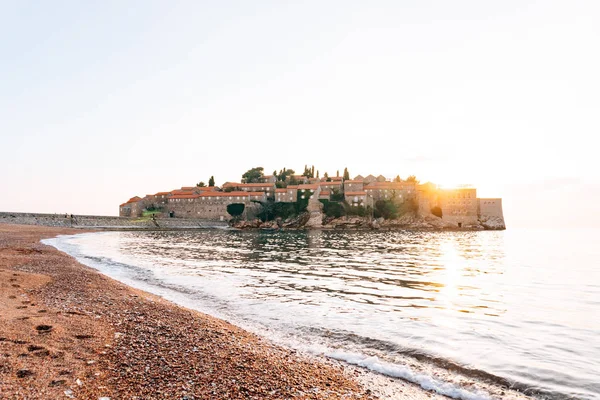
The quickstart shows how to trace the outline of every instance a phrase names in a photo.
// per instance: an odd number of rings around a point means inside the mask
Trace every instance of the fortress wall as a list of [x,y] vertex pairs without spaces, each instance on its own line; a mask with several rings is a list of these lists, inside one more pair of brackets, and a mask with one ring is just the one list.
[[483,217],[494,217],[503,218],[502,202],[502,198],[478,198],[479,204],[479,215]]
[[250,201],[246,198],[238,197],[234,199],[227,197],[221,197],[217,198],[205,198],[187,199],[180,199],[180,201],[170,201],[166,208],[165,214],[168,215],[169,211],[173,211],[176,219],[192,218],[221,221],[229,221],[232,217],[227,211],[228,204],[245,204],[245,209],[243,217],[246,217],[248,210],[254,216],[258,207],[254,202]]

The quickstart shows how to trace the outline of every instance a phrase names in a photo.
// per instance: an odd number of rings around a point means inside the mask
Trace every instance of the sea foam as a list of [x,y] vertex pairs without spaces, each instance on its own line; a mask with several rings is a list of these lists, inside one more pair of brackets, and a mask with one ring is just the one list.
[[451,383],[440,380],[428,375],[416,373],[408,367],[381,361],[377,356],[367,356],[360,354],[341,351],[331,351],[323,353],[326,356],[336,360],[343,361],[350,364],[359,366],[384,375],[396,378],[400,378],[419,385],[424,389],[432,391],[455,399],[466,400],[492,400],[489,394],[483,391],[472,392]]

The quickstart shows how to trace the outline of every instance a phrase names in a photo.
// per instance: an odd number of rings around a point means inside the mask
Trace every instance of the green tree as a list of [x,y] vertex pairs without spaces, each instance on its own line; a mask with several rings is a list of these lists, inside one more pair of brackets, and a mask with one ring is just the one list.
[[336,175],[336,177],[339,177],[339,170],[337,170]]
[[296,204],[291,202],[275,202],[273,207],[274,213],[275,218],[280,217],[283,221],[295,215],[296,213]]
[[276,188],[285,188],[287,187],[287,183],[285,181],[281,181],[279,180],[275,182]]
[[288,177],[294,175],[295,173],[296,172],[292,169],[287,169],[284,167],[280,172],[277,178],[280,181],[286,181]]
[[399,175],[398,175],[394,178],[394,182],[400,183],[401,181],[401,179]]
[[308,204],[310,198],[314,192],[308,189],[304,189],[306,190],[298,190],[298,195],[296,204],[297,210],[298,215],[302,212],[306,211]]
[[342,193],[340,189],[336,188],[334,188],[333,190],[332,188],[331,201],[337,201],[339,202],[344,201],[344,193]]
[[209,187],[214,187],[215,185],[215,183],[214,176],[211,176],[209,180]]
[[344,169],[343,179],[345,180],[349,180],[350,178],[350,176],[347,168]]
[[317,170],[316,174],[316,178],[319,178],[319,170]]
[[386,219],[392,219],[397,218],[398,214],[398,208],[396,204],[391,200],[378,200],[375,204],[375,211],[376,217],[382,217]]
[[247,183],[260,183],[262,180],[264,175],[263,174],[264,168],[262,167],[255,167],[245,172],[242,176],[242,182]]
[[266,221],[273,220],[275,217],[275,204],[276,204],[273,199],[267,199],[267,201],[265,202],[253,201],[261,205],[258,213],[257,216],[260,220],[264,222]]
[[314,164],[311,168],[310,177],[313,178],[315,177],[315,169]]
[[202,181],[198,183],[195,185],[198,187],[204,187],[206,186],[204,182]]
[[419,182],[416,177],[415,175],[411,175],[406,179],[406,183],[407,182],[418,184]]
[[329,177],[328,173],[326,172],[325,172],[323,177],[325,177],[323,178],[327,181],[325,182],[329,182],[332,180]]
[[310,172],[311,174],[310,170],[306,164],[304,170],[304,171],[302,175],[303,176],[308,177],[306,178],[310,178]]
[[245,208],[245,204],[241,203],[233,203],[227,205],[227,211],[231,216],[235,218],[241,216],[243,213]]
[[324,200],[319,200],[324,204],[323,211],[328,217],[340,218],[339,217],[346,215],[346,211],[344,207],[341,203],[337,202],[330,201]]

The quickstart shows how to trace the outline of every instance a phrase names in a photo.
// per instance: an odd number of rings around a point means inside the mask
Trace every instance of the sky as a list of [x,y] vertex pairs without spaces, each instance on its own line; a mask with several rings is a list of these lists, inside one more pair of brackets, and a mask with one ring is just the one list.
[[132,197],[189,186],[215,175],[216,184],[239,180],[245,170],[262,165],[267,173],[286,167],[302,172],[305,163],[331,175],[347,167],[352,175],[416,176],[423,182],[475,185],[480,197],[502,197],[507,227],[600,227],[600,167],[597,154],[600,119],[600,1],[444,1],[207,1],[0,2],[0,211],[118,215],[118,205]]

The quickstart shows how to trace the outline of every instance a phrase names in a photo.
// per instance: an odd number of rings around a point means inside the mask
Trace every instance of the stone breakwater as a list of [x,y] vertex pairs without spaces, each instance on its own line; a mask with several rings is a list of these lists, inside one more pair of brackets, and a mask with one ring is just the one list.
[[192,229],[223,226],[227,226],[226,222],[201,219],[165,218],[158,218],[154,220],[150,218],[138,218],[103,216],[72,215],[58,214],[0,212],[0,224],[36,225],[40,226],[59,227],[77,228],[82,229],[121,229],[125,230],[134,229]]

